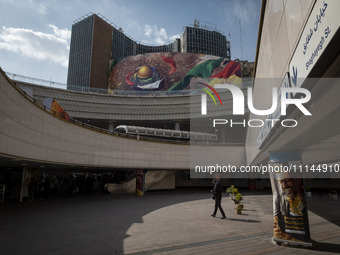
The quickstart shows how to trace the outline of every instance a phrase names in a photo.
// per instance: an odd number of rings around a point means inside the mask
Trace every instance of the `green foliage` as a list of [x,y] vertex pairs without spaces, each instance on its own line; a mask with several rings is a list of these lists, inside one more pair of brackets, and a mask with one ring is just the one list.
[[234,190],[234,185],[232,185],[226,189],[227,194],[228,193],[232,193],[233,188]]
[[235,200],[239,202],[240,201],[243,199],[241,193],[237,193],[235,196]]
[[237,188],[235,188],[232,190],[232,194],[236,195],[235,196],[239,193]]

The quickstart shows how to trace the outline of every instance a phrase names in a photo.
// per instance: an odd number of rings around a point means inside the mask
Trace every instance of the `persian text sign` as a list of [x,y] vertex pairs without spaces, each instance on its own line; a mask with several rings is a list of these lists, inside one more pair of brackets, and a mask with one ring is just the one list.
[[300,87],[309,74],[312,69],[339,28],[340,22],[340,17],[339,13],[340,7],[340,1],[336,0],[324,0],[322,1],[318,0],[315,4],[306,24],[295,52],[289,66],[289,70],[292,83],[292,87]]

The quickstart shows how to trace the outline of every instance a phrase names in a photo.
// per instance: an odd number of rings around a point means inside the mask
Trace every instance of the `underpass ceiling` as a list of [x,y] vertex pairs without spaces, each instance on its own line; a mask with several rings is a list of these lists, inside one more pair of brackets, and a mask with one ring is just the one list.
[[340,92],[340,63],[340,56],[333,63],[328,72],[332,70],[331,74],[327,73],[323,77],[332,77],[332,79],[323,78],[317,80],[317,83],[311,82],[315,85],[309,89],[312,95],[312,99],[306,106],[312,114],[312,116],[305,116],[301,114],[300,110],[296,109],[288,118],[296,119],[298,122],[298,126],[294,128],[285,128],[280,127],[268,141],[266,146],[258,155],[252,164],[264,163],[268,162],[270,151],[301,151],[303,156],[303,164],[330,162],[340,162],[340,102],[339,98]]

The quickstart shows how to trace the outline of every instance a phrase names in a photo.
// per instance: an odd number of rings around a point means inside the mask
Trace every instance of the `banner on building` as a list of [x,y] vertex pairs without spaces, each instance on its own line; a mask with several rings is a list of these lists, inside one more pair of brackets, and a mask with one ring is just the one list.
[[287,173],[273,173],[271,176],[271,183],[273,194],[273,206],[274,226],[273,241],[307,245],[311,245],[308,217],[307,206],[305,197],[304,184],[303,179],[299,178],[293,178]]
[[145,187],[145,170],[141,169],[136,171],[136,195],[138,196],[142,196],[144,195]]
[[56,100],[52,98],[44,98],[43,105],[50,109],[51,113],[55,115],[60,118],[67,120],[69,120],[70,117],[68,113],[64,110]]

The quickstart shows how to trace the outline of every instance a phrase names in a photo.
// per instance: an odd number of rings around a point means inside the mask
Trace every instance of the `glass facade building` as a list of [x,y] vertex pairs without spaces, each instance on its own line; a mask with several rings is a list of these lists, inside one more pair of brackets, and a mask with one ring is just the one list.
[[113,28],[112,33],[112,42],[111,59],[115,59],[119,60],[126,57],[139,54],[151,53],[164,52],[180,52],[180,40],[178,39],[168,44],[160,45],[147,45],[136,42],[128,36],[120,29]]
[[90,87],[90,81],[89,77],[91,65],[91,59],[93,44],[92,40],[93,36],[93,32],[94,16],[89,16],[72,25],[72,30],[71,39],[69,60],[68,71],[68,80],[67,78],[68,89],[73,90],[72,85],[76,85],[84,87]]
[[205,54],[223,57],[230,59],[231,58],[230,51],[230,42],[226,40],[226,36],[221,33],[217,31],[213,31],[197,27],[185,27],[181,39],[182,52],[197,53]]

